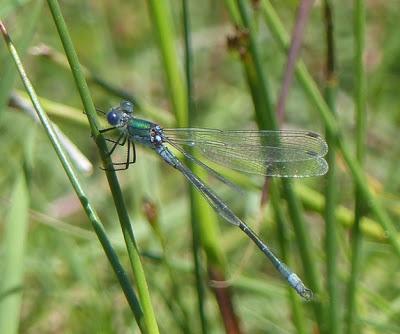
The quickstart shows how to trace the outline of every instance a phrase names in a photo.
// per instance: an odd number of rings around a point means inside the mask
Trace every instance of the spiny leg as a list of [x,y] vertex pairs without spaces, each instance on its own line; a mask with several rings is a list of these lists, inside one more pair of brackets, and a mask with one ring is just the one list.
[[[135,163],[136,159],[136,157],[135,144],[132,142],[128,140],[128,143],[127,158],[125,162],[115,163],[113,163],[114,166],[123,165],[125,167],[113,169],[117,171],[121,170],[125,170],[129,168],[129,165]],[[130,154],[131,148],[133,153],[132,160],[131,159],[131,152]]]
[[131,141],[128,141],[127,155],[127,159],[125,165],[125,169],[128,169],[130,162],[130,155]]
[[[121,133],[121,134],[116,141],[111,141],[115,143],[114,144],[110,150],[109,149],[108,156],[111,156],[115,150],[117,146],[117,145],[121,145],[121,146],[125,145],[126,141],[126,137],[128,137],[123,133]],[[122,138],[122,142],[121,140]]]
[[131,163],[132,164],[136,162],[136,152],[135,143],[133,142],[131,142],[132,146],[133,157]]
[[[128,148],[125,162],[113,162],[113,166],[118,166],[123,165],[124,167],[118,168],[114,168],[111,170],[117,171],[121,170],[125,170],[129,168],[129,164],[130,165],[136,162],[136,153],[135,144],[128,139]],[[126,143],[127,137],[128,136],[125,136],[122,143],[118,143],[123,145]],[[132,161],[131,159],[131,147],[133,152]]]
[[108,128],[100,129],[99,132],[103,134],[104,133],[115,129],[118,127],[110,127]]
[[[136,159],[136,156],[135,145],[128,140],[128,145],[127,158],[126,162],[116,163],[113,162],[113,166],[118,165],[125,165],[125,167],[121,168],[114,168],[110,169],[106,168],[102,168],[100,169],[107,170],[115,170],[113,171],[126,170],[129,166],[130,164],[135,163]],[[128,137],[125,133],[121,133],[117,140],[109,139],[111,138],[106,138],[104,137],[105,140],[114,144],[111,148],[108,153],[108,156],[111,156],[115,150],[117,146],[118,145],[123,146],[125,145],[128,138]],[[109,128],[101,129],[98,131],[102,134],[112,130],[114,130],[118,127],[111,127]],[[130,161],[130,148],[132,144],[133,152],[133,159],[134,160]],[[100,110],[96,110],[103,113],[105,113],[104,112]]]
[[[116,141],[108,138],[105,138],[105,141],[106,140],[113,143],[114,144],[107,154],[109,155],[107,156],[111,156],[115,150],[117,146],[118,145],[123,146],[125,145],[127,140],[127,136],[125,133],[121,133],[117,140]],[[126,168],[114,168],[110,169],[106,168],[102,168],[100,169],[107,170],[115,170],[113,171],[128,169]],[[127,163],[128,162],[118,163],[114,163],[114,162],[111,164],[116,165],[126,165]],[[129,146],[130,141],[128,141],[128,150],[130,145]]]
[[123,146],[124,144],[125,143],[122,144],[115,140],[108,138],[104,137],[105,140],[107,141],[115,144],[116,143],[119,145]]
[[106,115],[106,112],[101,109],[97,107],[95,108],[97,112],[102,113],[104,115]]

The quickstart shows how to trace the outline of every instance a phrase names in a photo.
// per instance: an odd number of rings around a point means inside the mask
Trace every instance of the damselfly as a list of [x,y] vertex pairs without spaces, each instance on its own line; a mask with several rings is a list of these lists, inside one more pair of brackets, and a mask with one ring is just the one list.
[[[238,171],[267,176],[286,177],[303,177],[323,175],[328,171],[328,164],[323,158],[328,149],[326,142],[317,133],[306,131],[289,130],[275,131],[238,130],[234,131],[225,131],[212,129],[182,128],[168,129],[146,120],[134,117],[134,105],[128,101],[122,101],[119,106],[111,108],[106,114],[107,121],[112,127],[100,130],[103,133],[118,128],[119,134],[116,140],[105,138],[113,144],[109,152],[110,156],[118,145],[128,145],[127,158],[125,162],[113,163],[115,170],[127,169],[136,160],[135,143],[142,144],[152,149],[167,163],[182,173],[200,192],[218,214],[231,224],[240,228],[257,246],[267,257],[282,276],[304,299],[312,299],[312,293],[295,273],[290,270],[271,250],[248,225],[243,222],[209,187],[176,157],[166,145],[169,145],[181,153],[188,159],[197,164],[219,179],[227,183],[231,183],[217,172],[195,157],[200,155],[213,162]],[[185,151],[184,147],[190,148],[192,155]]]

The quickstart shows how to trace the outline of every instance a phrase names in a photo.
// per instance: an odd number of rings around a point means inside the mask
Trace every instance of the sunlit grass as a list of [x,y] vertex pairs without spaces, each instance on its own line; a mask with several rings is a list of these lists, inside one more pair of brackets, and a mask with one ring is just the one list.
[[[323,115],[333,106],[323,99],[325,52],[322,9],[318,3],[313,8],[295,81],[289,95],[283,128],[302,128],[324,133],[324,127],[340,130],[345,148],[344,160],[339,143],[336,158],[337,206],[327,211],[336,214],[337,251],[335,271],[339,309],[339,332],[344,328],[347,283],[351,274],[351,227],[354,222],[354,181],[363,182],[370,195],[367,203],[373,210],[360,220],[363,242],[357,283],[355,323],[367,332],[399,333],[398,306],[399,259],[393,247],[400,239],[398,231],[385,233],[381,223],[396,222],[399,216],[397,163],[400,146],[395,139],[398,131],[398,71],[396,62],[400,48],[397,36],[399,13],[395,4],[367,3],[366,42],[364,61],[368,83],[367,106],[366,159],[363,169],[351,167],[355,161],[354,86],[355,82],[352,16],[352,8],[332,2],[337,60],[336,122]],[[11,89],[25,99],[11,59],[2,40],[0,54],[0,127],[1,131],[0,154],[1,215],[0,226],[0,274],[13,262],[23,267],[22,307],[18,318],[18,305],[9,320],[19,325],[20,332],[128,332],[138,328],[120,286],[95,237],[76,196],[41,127],[21,111],[6,105]],[[194,106],[190,126],[231,129],[264,127],[266,103],[270,103],[272,113],[282,80],[289,37],[296,13],[296,3],[262,1],[255,16],[247,1],[189,3],[193,60]],[[117,103],[125,92],[139,99],[138,115],[167,126],[186,124],[185,77],[181,2],[162,2],[169,8],[173,35],[160,42],[166,32],[155,10],[157,2],[121,2],[60,2],[80,63],[89,71],[85,73],[95,105],[104,110]],[[193,333],[201,331],[191,243],[192,235],[190,221],[208,221],[208,208],[197,216],[191,215],[188,186],[182,176],[145,149],[137,148],[137,163],[128,170],[117,174],[139,248],[155,314],[161,332],[184,332],[186,324]],[[39,56],[32,47],[44,43],[65,55],[47,5],[42,6],[39,20],[29,13],[39,13],[40,2],[27,2],[18,6],[8,0],[6,9],[0,13],[23,58],[26,71],[51,118],[93,164],[93,173],[79,175],[83,187],[105,226],[108,235],[127,273],[130,267],[115,209],[95,144],[91,137],[76,84],[66,63]],[[215,236],[204,234],[201,273],[205,290],[203,298],[207,327],[210,332],[223,332],[224,326],[215,295],[208,282],[210,268],[215,269],[220,260],[221,276],[231,282],[233,309],[244,331],[274,333],[318,330],[332,332],[328,314],[317,322],[315,304],[299,302],[301,325],[295,322],[296,305],[289,301],[286,286],[263,256],[255,248],[243,259],[249,241],[238,231],[219,219]],[[327,284],[324,219],[326,182],[325,177],[293,181],[293,191],[284,186],[286,195],[277,193],[275,207],[280,209],[288,242],[281,240],[275,214],[269,204],[264,220],[257,226],[262,179],[226,174],[246,189],[243,197],[207,179],[241,218],[256,228],[272,248],[279,254],[283,243],[294,269],[309,281],[312,270],[320,288],[317,307],[326,312],[330,303]],[[244,5],[253,25],[251,31],[262,73],[268,82],[267,100],[249,73],[251,65],[242,65],[243,57],[226,46],[227,36],[235,33],[233,22],[244,24],[237,2]],[[22,171],[29,177],[29,222],[23,262],[9,258],[12,248],[6,236],[17,207],[27,202],[13,203]],[[291,224],[297,204],[306,237],[303,241],[314,259],[309,269],[299,253],[299,238]],[[150,202],[157,215],[158,233],[151,228],[145,209]],[[31,158],[29,168],[23,166],[28,151]],[[357,175],[358,171],[368,172],[368,181]],[[223,253],[218,255],[209,250],[216,245]],[[177,304],[173,292],[177,285],[180,297]],[[34,128],[36,136],[29,137],[26,128]],[[1,289],[0,306],[7,301]],[[185,312],[191,323],[181,323]],[[129,273],[132,284],[136,291],[136,282]]]

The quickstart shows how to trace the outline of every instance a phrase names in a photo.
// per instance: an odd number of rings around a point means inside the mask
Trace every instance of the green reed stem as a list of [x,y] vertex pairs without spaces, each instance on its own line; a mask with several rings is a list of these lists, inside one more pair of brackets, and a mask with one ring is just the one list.
[[72,166],[63,150],[61,145],[48,117],[42,108],[34,89],[28,78],[15,48],[12,43],[2,22],[0,20],[0,29],[16,65],[24,85],[31,99],[33,105],[56,152],[57,155],[70,181],[97,236],[112,266],[122,288],[140,329],[144,332],[145,327],[143,321],[143,313],[138,301],[125,272],[119,261],[118,257],[113,249],[111,244],[107,237],[105,230],[81,185],[80,181],[74,171]]
[[80,68],[80,64],[61,11],[57,0],[48,0],[48,4],[54,20],[74,77],[76,85],[80,94],[91,129],[92,134],[99,149],[103,164],[106,170],[106,174],[110,187],[124,237],[131,265],[134,273],[141,305],[143,309],[144,322],[148,333],[158,333],[158,327],[152,306],[144,271],[141,263],[139,251],[134,236],[131,224],[120,187],[115,172],[112,168],[112,162],[110,158],[105,140],[99,132],[98,127],[96,111],[83,73]]
[[[327,131],[332,137],[336,146],[341,153],[352,175],[354,181],[358,187],[364,201],[368,206],[386,233],[390,242],[398,256],[400,256],[400,241],[397,236],[397,231],[392,221],[380,203],[375,197],[369,188],[365,174],[362,168],[355,158],[342,136],[339,130],[339,126],[336,120],[332,114],[329,107],[320,92],[317,85],[307,70],[303,62],[299,61],[296,67],[296,75],[307,96],[314,106],[323,121]],[[283,26],[271,4],[268,0],[261,0],[261,6],[265,19],[266,23],[271,30],[273,36],[281,47],[282,51],[286,52],[288,45],[287,41],[288,37]]]
[[[365,25],[366,15],[365,4],[363,0],[354,0],[354,12],[353,17],[355,44],[355,57],[354,61],[355,69],[355,94],[354,98],[356,113],[356,153],[358,162],[362,167],[365,154],[366,120],[366,80],[363,62],[364,47],[365,41]],[[359,277],[361,262],[362,235],[360,227],[361,218],[365,212],[366,207],[359,187],[355,187],[355,222],[352,230],[351,239],[352,252],[351,263],[351,272],[348,284],[348,308],[346,314],[346,334],[357,333],[361,331],[360,324],[356,324],[357,310],[356,304],[357,290],[357,284]]]
[[147,1],[152,17],[152,22],[154,25],[154,30],[157,37],[160,48],[162,60],[167,79],[167,84],[173,108],[173,111],[176,116],[178,126],[183,127],[187,126],[188,122],[187,101],[187,95],[186,88],[182,79],[182,73],[178,61],[179,58],[175,46],[175,34],[173,29],[174,25],[171,15],[170,8],[166,0],[150,0]]
[[[260,128],[269,129],[277,129],[277,120],[272,108],[268,85],[264,69],[261,62],[255,38],[256,34],[252,26],[248,12],[243,0],[237,0],[237,6],[240,13],[244,28],[249,31],[248,50],[248,54],[244,57],[243,61],[254,65],[254,70],[250,73],[247,72],[248,78],[251,78],[252,82],[250,86],[252,91],[255,90],[252,94],[256,112],[256,117]],[[311,289],[318,295],[320,291],[320,285],[317,277],[311,250],[311,243],[307,234],[301,204],[295,194],[290,180],[284,179],[282,181],[284,194],[288,204],[289,214],[295,231],[301,259],[303,263],[305,276]],[[316,300],[313,303],[313,308],[320,328],[323,321],[323,311],[320,302]],[[237,25],[241,22],[235,22]],[[246,71],[249,69],[245,66]]]
[[[201,332],[204,334],[208,332],[208,324],[205,312],[205,289],[203,281],[204,280],[201,252],[201,230],[199,224],[203,224],[201,214],[201,210],[199,204],[203,199],[198,198],[197,190],[192,186],[190,186],[191,221],[192,239],[192,249],[194,265],[194,271],[196,283],[196,289],[199,315],[201,327]],[[189,14],[188,3],[186,0],[182,0],[182,10],[185,62],[185,73],[187,97],[186,101],[188,105],[186,109],[188,117],[188,125],[190,126],[194,114],[193,101],[193,92],[192,55],[190,29],[190,18]],[[192,169],[194,164],[188,162]]]
[[[275,219],[277,226],[277,233],[281,247],[281,258],[286,264],[290,266],[289,259],[289,240],[287,231],[285,227],[286,226],[284,214],[281,206],[278,185],[275,180],[270,183],[270,196],[272,207],[273,205]],[[293,322],[299,334],[306,333],[304,319],[304,313],[303,309],[295,292],[290,286],[287,286],[289,296],[289,300],[291,305],[292,310]]]
[[[329,170],[326,177],[325,200],[325,210],[324,214],[325,220],[325,241],[327,280],[327,289],[329,300],[327,307],[327,325],[328,333],[333,334],[339,333],[339,314],[338,291],[337,264],[337,255],[338,251],[337,236],[338,232],[337,227],[337,222],[335,213],[337,204],[336,156],[334,140],[328,131],[326,131],[326,139],[330,148],[326,158],[329,165]],[[334,26],[333,15],[333,7],[331,1],[325,0],[323,9],[326,39],[326,78],[325,99],[330,109],[334,114],[336,106],[335,104],[336,100],[337,84],[335,64]]]
[[157,238],[161,246],[163,256],[161,261],[165,268],[170,280],[171,288],[167,291],[162,292],[160,288],[160,292],[165,296],[165,300],[171,311],[173,317],[176,321],[183,333],[192,333],[192,323],[190,322],[190,318],[183,301],[182,291],[177,272],[172,265],[173,262],[168,251],[168,246],[159,222],[158,215],[155,207],[152,202],[148,202],[146,211],[148,220],[156,238]]
[[[43,5],[43,1],[41,0],[35,2],[31,8],[27,8],[23,11],[23,15],[22,20],[24,23],[24,34],[20,39],[15,42],[16,46],[20,51],[20,55],[24,58],[25,53],[31,41],[36,30],[36,25],[41,15]],[[12,90],[15,85],[17,74],[15,68],[12,63],[12,59],[8,58],[3,61],[2,65],[2,70],[0,84],[0,112],[4,110],[7,103]],[[0,57],[2,57],[2,52],[0,52]]]

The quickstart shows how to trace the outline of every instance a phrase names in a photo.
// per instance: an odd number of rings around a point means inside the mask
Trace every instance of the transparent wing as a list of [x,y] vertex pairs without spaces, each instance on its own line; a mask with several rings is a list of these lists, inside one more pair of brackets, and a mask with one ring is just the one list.
[[293,130],[269,131],[240,130],[228,131],[210,129],[181,128],[177,129],[164,129],[164,134],[167,142],[184,147],[189,145],[193,153],[198,153],[207,159],[229,168],[243,172],[268,176],[289,177],[301,177],[322,175],[327,172],[328,166],[323,157],[327,152],[328,148],[326,143],[320,135],[314,132]]

